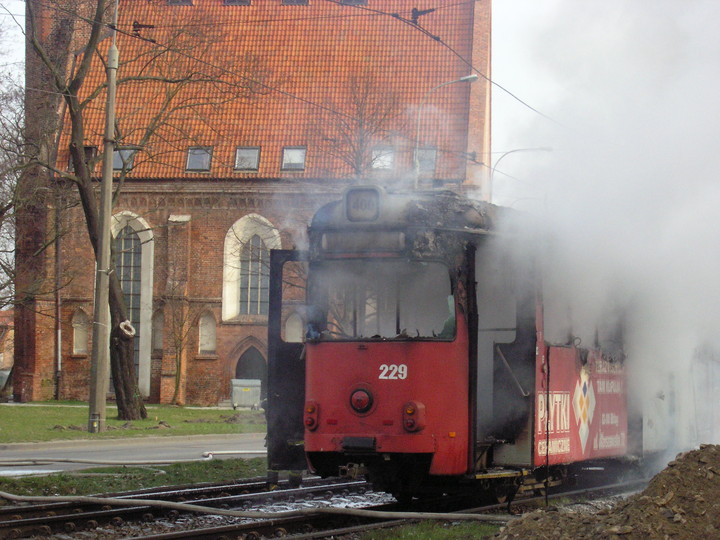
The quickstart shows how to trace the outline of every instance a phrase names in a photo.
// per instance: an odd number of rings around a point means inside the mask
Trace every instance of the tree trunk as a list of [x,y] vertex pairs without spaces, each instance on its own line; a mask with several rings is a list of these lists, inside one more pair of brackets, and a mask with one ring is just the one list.
[[110,277],[110,287],[109,300],[111,315],[110,353],[110,362],[118,411],[118,419],[123,420],[135,420],[147,418],[147,413],[137,385],[134,361],[134,337],[130,337],[120,328],[120,324],[127,319],[124,297],[117,275],[114,271]]
[[[108,298],[111,317],[110,348],[110,366],[112,374],[119,420],[137,420],[146,418],[147,414],[137,385],[135,373],[133,339],[128,339],[118,325],[128,319],[123,292],[116,272],[112,271],[109,276],[109,294]],[[97,202],[92,182],[79,182],[77,185],[86,219],[90,240],[96,255],[98,248],[99,224]],[[111,263],[111,270],[115,265]]]
[[182,359],[181,357],[182,351],[176,351],[175,366],[176,371],[175,375],[175,379],[174,392],[171,403],[173,405],[179,405],[178,400],[179,400],[181,380],[181,365]]

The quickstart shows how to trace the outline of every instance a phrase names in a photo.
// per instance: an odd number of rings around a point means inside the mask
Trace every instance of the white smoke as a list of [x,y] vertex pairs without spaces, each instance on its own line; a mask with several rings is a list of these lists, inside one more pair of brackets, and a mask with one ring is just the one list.
[[[691,438],[701,429],[690,425],[699,403],[716,396],[699,396],[691,383],[692,358],[698,346],[710,343],[717,346],[720,321],[720,101],[718,97],[720,50],[720,3],[715,1],[625,0],[556,0],[549,2],[507,0],[495,3],[493,78],[553,120],[529,110],[499,90],[494,90],[494,160],[501,159],[494,174],[494,202],[527,210],[542,216],[554,236],[554,276],[574,300],[571,316],[578,327],[620,304],[630,312],[627,350],[634,363],[635,390],[650,397],[675,380],[680,419],[675,429],[679,436]],[[505,155],[510,149],[551,147],[553,152],[528,150]]]

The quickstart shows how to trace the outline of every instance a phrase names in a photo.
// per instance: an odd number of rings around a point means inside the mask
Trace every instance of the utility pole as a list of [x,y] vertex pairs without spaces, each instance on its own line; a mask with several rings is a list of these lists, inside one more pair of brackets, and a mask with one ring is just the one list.
[[112,210],[112,190],[115,123],[116,77],[119,63],[119,55],[116,43],[116,31],[118,15],[118,1],[116,0],[112,27],[112,42],[108,52],[106,118],[104,137],[104,147],[101,192],[98,254],[96,258],[96,271],[90,383],[90,394],[88,432],[97,433],[105,430],[106,414],[106,399],[109,377],[109,348],[110,324],[109,301],[110,245],[111,240],[110,221]]

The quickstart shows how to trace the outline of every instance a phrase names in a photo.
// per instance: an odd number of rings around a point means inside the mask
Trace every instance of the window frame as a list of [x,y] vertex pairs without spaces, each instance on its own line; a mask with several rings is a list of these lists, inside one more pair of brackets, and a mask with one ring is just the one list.
[[239,300],[238,311],[239,315],[262,316],[267,316],[269,309],[269,265],[270,249],[262,237],[258,234],[254,234],[242,245],[238,262],[240,275],[238,296]]
[[[197,354],[201,356],[212,356],[217,354],[217,322],[213,314],[209,311],[204,311],[198,319],[198,349]],[[203,345],[209,346],[209,348],[203,348]]]
[[[261,157],[261,146],[237,146],[236,149],[234,167],[233,171],[242,172],[256,172],[259,170],[259,166]],[[256,151],[255,160],[255,165],[248,167],[238,167],[238,155],[241,150]]]
[[223,247],[223,277],[221,322],[255,323],[266,324],[268,316],[256,315],[244,315],[240,313],[240,290],[241,284],[239,258],[243,245],[251,239],[256,233],[263,240],[268,249],[282,249],[282,244],[280,232],[274,224],[260,214],[250,213],[237,220],[227,231]]
[[[417,159],[418,167],[418,172],[422,174],[434,174],[437,169],[437,160],[438,152],[436,147],[429,146],[415,148],[416,154],[415,159]],[[422,158],[423,154],[427,155],[432,154],[432,167],[423,167],[423,163],[428,163],[431,161],[427,157],[424,159]]]
[[377,145],[372,148],[371,155],[371,169],[378,171],[392,171],[395,167],[395,148],[390,145]]
[[[212,164],[213,146],[192,146],[188,148],[186,159],[186,165],[185,172],[210,172]],[[198,153],[193,154],[194,151],[203,151],[207,157],[207,167],[205,168],[191,167],[191,157],[198,157],[201,155]]]
[[[284,146],[282,150],[282,154],[281,169],[283,171],[300,172],[306,170],[307,156],[307,146],[300,146]],[[287,162],[286,157],[287,153],[294,151],[302,151],[303,160],[300,166],[296,166],[291,162]]]
[[155,259],[154,254],[155,234],[153,225],[140,216],[128,210],[124,210],[112,216],[111,225],[111,233],[114,243],[120,231],[128,224],[137,232],[141,242],[140,308],[140,322],[135,339],[139,337],[140,353],[140,370],[138,384],[141,395],[148,398],[150,393],[152,346],[150,339],[152,335],[152,297],[153,291]]
[[281,5],[309,5],[309,0],[281,0]]
[[72,349],[72,355],[77,356],[87,356],[90,352],[89,347],[90,319],[86,312],[82,309],[78,309],[73,314],[71,321],[71,325],[73,330]]
[[[134,161],[137,150],[132,149],[116,148],[113,152],[113,171],[123,171],[121,170],[131,171],[134,166]],[[117,164],[118,158],[120,162],[118,168]],[[128,157],[123,157],[126,153]]]

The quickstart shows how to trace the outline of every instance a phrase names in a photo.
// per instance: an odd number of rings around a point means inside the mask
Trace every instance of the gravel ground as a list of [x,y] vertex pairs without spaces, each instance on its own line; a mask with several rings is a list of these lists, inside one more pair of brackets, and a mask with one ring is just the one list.
[[[79,531],[71,533],[48,536],[36,536],[34,540],[112,540],[153,534],[174,533],[186,530],[194,530],[206,527],[217,527],[230,524],[256,521],[256,520],[223,516],[202,514],[184,514],[173,520],[159,518],[153,521],[144,523],[129,523],[117,526],[108,524],[103,525],[91,531]],[[360,508],[394,502],[395,498],[385,493],[370,491],[360,494],[335,495],[331,496],[319,494],[315,497],[296,501],[281,501],[239,508],[235,510],[245,511],[282,512],[305,509],[326,507],[349,508]]]
[[607,507],[579,506],[575,505],[562,509],[552,508],[535,511],[511,523],[494,537],[502,540],[517,539],[551,539],[555,540],[598,539],[626,540],[645,539],[691,539],[720,538],[720,445],[702,445],[699,449],[678,455],[665,469],[655,476],[644,491]]

